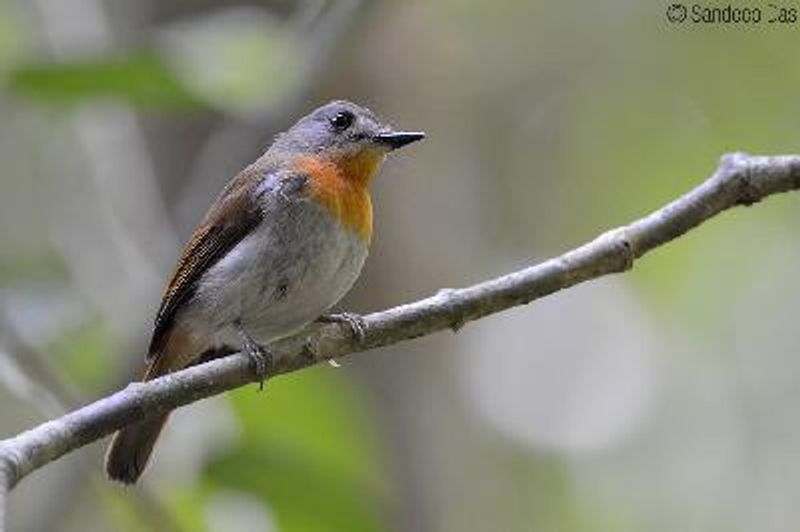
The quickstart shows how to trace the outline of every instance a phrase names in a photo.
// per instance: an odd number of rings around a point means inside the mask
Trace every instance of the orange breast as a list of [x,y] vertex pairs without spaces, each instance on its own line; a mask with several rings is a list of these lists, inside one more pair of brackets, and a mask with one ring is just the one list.
[[336,161],[309,156],[299,159],[297,169],[310,177],[310,196],[320,202],[343,226],[359,235],[366,242],[370,242],[372,231],[372,205],[367,185],[378,164],[369,165],[367,161],[340,160]]

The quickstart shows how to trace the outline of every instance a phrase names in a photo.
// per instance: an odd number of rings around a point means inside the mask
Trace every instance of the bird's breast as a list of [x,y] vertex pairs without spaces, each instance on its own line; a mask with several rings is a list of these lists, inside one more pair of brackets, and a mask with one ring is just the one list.
[[297,162],[297,170],[309,176],[309,197],[325,208],[332,217],[344,227],[358,235],[361,239],[368,243],[372,234],[373,216],[371,200],[367,186],[379,163],[376,158],[366,156],[345,158],[338,160],[324,159],[310,156],[301,158]]
[[202,277],[189,317],[197,326],[219,331],[226,329],[235,320],[242,320],[249,333],[258,340],[266,343],[291,333],[317,318],[338,302],[352,286],[359,275],[368,253],[368,245],[361,235],[342,224],[323,203],[310,200],[287,201],[274,197],[266,207],[265,220]]

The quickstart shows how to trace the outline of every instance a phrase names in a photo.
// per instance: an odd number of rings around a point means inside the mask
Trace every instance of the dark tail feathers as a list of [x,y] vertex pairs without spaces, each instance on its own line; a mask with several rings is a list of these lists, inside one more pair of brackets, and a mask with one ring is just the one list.
[[109,479],[128,484],[132,484],[136,482],[144,471],[155,444],[168,418],[168,414],[160,416],[133,424],[116,433],[113,438],[106,454],[105,466]]

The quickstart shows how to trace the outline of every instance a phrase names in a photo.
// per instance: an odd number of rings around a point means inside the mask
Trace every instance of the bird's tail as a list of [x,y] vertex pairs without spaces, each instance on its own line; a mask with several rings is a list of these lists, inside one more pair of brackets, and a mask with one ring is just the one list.
[[170,414],[165,414],[130,425],[119,431],[114,435],[106,455],[105,466],[108,477],[113,480],[128,484],[133,484],[138,480],[144,470],[158,438]]
[[[170,414],[166,413],[134,423],[120,430],[114,435],[106,453],[105,466],[108,477],[113,480],[132,485],[140,478],[153,451],[156,442]],[[192,352],[186,335],[173,334],[162,353],[152,357],[142,380],[147,381],[181,368],[187,365],[188,353]]]

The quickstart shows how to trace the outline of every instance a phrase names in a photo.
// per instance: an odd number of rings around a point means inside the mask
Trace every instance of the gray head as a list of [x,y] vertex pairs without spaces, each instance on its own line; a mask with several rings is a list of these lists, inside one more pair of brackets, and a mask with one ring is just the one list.
[[348,101],[340,100],[325,104],[301,119],[287,131],[279,136],[275,141],[273,149],[288,152],[328,155],[332,157],[354,155],[364,152],[370,152],[383,154],[424,138],[424,134],[420,132],[407,132],[395,131],[387,125],[381,123],[371,111]]

